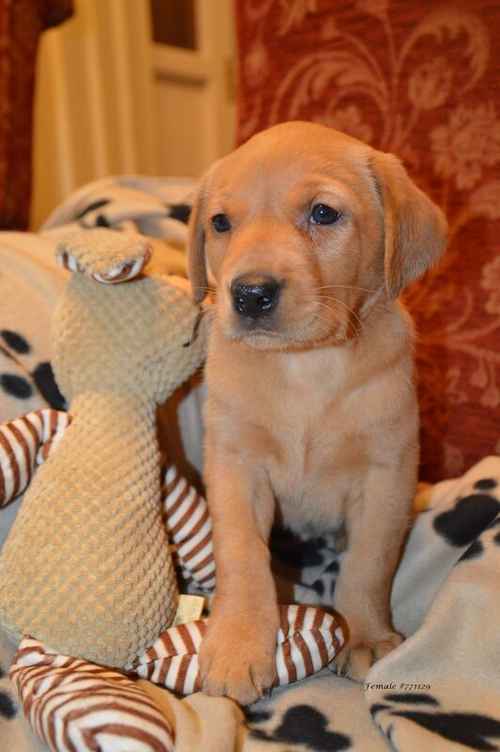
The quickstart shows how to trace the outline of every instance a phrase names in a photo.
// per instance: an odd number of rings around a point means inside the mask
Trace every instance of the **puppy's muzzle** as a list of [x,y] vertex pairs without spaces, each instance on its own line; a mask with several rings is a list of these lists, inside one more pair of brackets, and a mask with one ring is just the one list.
[[254,320],[272,313],[278,305],[282,285],[278,281],[271,277],[252,275],[245,275],[235,279],[232,283],[230,289],[234,309],[240,316],[250,318]]

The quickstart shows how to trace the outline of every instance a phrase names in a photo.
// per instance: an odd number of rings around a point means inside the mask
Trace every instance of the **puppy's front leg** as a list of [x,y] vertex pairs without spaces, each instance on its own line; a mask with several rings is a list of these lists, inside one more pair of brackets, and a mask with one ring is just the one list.
[[368,473],[361,497],[347,509],[348,547],[343,559],[335,593],[335,607],[346,619],[349,632],[348,643],[335,661],[338,671],[358,680],[363,680],[371,665],[401,643],[402,639],[392,628],[390,613],[390,596],[393,578],[409,523],[411,506],[416,486],[415,452],[408,452],[398,467],[387,468],[376,466]]
[[270,567],[270,556],[267,542],[274,514],[274,499],[267,479],[248,463],[243,464],[233,455],[218,456],[216,462],[208,451],[207,461],[208,501],[212,517],[215,561],[216,565],[216,591],[208,630],[203,642],[200,654],[200,668],[204,691],[212,695],[228,695],[242,704],[248,704],[258,699],[273,682],[275,671],[276,634],[279,624],[276,594]]

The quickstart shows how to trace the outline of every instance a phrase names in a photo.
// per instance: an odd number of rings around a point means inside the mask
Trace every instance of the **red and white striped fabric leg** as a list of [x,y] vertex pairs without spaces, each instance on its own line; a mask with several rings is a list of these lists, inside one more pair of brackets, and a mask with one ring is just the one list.
[[44,461],[48,456],[58,445],[70,420],[68,413],[51,409],[45,409],[29,413],[15,420],[0,425],[0,507],[7,504],[24,491],[31,479],[36,465]]
[[167,468],[164,476],[163,501],[167,531],[170,539],[175,548],[175,554],[179,564],[196,582],[200,589],[211,592],[215,585],[215,563],[213,554],[212,525],[206,500],[179,474],[176,466],[172,465]]
[[[280,607],[280,628],[277,635],[275,686],[288,684],[313,674],[330,663],[345,643],[345,637],[338,621],[320,608],[292,605]],[[183,695],[198,691],[201,687],[199,672],[198,655],[207,626],[205,619],[171,628],[161,635],[144,655],[135,661],[130,673],[158,684]]]
[[343,630],[339,622],[330,614],[317,607],[308,607],[301,605],[280,606],[280,627],[277,637],[276,663],[277,675],[275,686],[280,686],[295,682],[313,674],[327,666],[340,651],[346,641]]
[[120,749],[129,752],[171,752],[174,748],[173,733],[165,718],[150,698],[134,681],[119,673],[82,660],[55,654],[36,640],[25,638],[21,643],[10,671],[10,677],[16,687],[25,714],[33,729],[52,752],[115,752]]

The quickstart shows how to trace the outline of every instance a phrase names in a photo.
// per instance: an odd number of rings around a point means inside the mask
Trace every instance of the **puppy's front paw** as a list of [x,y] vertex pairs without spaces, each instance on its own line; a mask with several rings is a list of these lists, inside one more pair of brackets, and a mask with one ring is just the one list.
[[356,681],[364,681],[369,670],[374,663],[389,653],[401,643],[403,639],[398,633],[390,632],[383,636],[383,638],[376,640],[358,640],[352,637],[335,659],[334,666],[334,670],[337,674],[351,678]]
[[275,678],[276,631],[268,624],[259,628],[245,620],[221,619],[211,624],[202,644],[200,652],[200,671],[203,691],[212,696],[227,695],[243,705],[249,704],[262,697],[266,690],[270,688]]

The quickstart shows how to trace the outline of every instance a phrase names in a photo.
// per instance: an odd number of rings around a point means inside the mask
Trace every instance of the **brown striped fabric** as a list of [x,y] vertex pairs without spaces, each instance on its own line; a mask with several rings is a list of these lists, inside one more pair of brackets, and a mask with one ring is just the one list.
[[18,419],[0,425],[0,507],[6,505],[25,490],[31,479],[36,465],[44,461],[57,446],[70,420],[69,414],[51,409],[43,409],[26,415]]
[[167,529],[170,540],[173,545],[178,562],[187,575],[193,579],[199,588],[205,591],[211,591],[215,585],[215,563],[213,555],[212,528],[207,502],[178,472],[177,468],[172,465],[165,471],[163,490],[163,502]]
[[26,716],[34,730],[52,752],[110,752],[117,749],[136,749],[145,752],[171,752],[174,748],[173,733],[165,718],[147,694],[133,681],[119,672],[107,669],[85,661],[51,653],[41,643],[26,637],[21,643],[10,671],[10,676],[16,688]]
[[[313,674],[330,663],[345,643],[345,638],[340,625],[333,616],[315,607],[291,605],[292,606],[280,606],[280,627],[277,637],[276,660],[276,677],[275,686],[289,684]],[[201,688],[199,673],[198,655],[207,626],[205,619],[171,628],[156,640],[154,645],[130,667],[131,674],[151,681],[182,695],[189,694]]]
[[[10,677],[15,686],[26,716],[34,730],[52,752],[113,752],[126,740],[132,749],[139,749],[143,752],[169,752],[174,749],[173,732],[151,699],[132,679],[143,678],[185,696],[201,689],[198,655],[207,627],[206,619],[169,628],[128,670],[128,676],[83,660],[53,653],[41,643],[29,637],[22,640],[10,671]],[[335,657],[345,640],[340,626],[332,616],[314,607],[296,606],[281,606],[280,611],[280,627],[277,636],[275,687],[297,681],[323,668]]]

